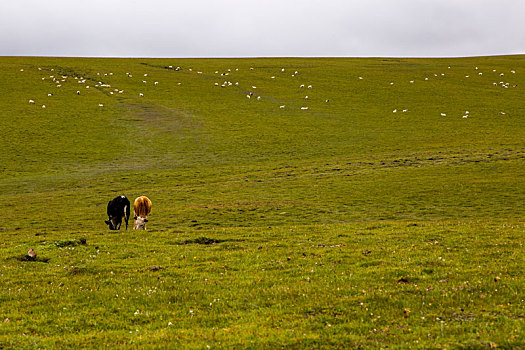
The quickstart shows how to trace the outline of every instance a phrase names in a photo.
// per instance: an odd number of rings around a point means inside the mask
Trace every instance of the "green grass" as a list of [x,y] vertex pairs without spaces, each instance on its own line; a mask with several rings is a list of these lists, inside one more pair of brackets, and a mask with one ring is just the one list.
[[[522,348],[525,344],[523,250],[525,186],[524,56],[432,59],[107,59],[0,57],[0,213],[0,348],[114,347],[229,348],[359,348]],[[106,230],[106,202],[123,193],[130,199],[146,194],[154,204],[146,232]],[[24,258],[29,247],[39,252],[35,262]]]

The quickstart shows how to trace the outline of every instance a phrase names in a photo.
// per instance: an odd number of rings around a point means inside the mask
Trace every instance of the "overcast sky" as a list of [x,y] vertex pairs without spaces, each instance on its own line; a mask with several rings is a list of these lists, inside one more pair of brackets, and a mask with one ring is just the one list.
[[0,0],[0,55],[159,57],[249,57],[272,56],[387,56],[428,57],[465,56],[525,53],[525,0],[235,0]]

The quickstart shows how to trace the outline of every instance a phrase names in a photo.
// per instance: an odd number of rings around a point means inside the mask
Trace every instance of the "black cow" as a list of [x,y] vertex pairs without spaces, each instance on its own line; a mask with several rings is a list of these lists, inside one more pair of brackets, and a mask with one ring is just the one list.
[[108,225],[110,230],[119,230],[122,223],[122,218],[124,217],[126,224],[126,231],[128,226],[128,221],[130,214],[130,201],[124,196],[119,196],[108,202],[107,210],[107,214],[110,219],[104,222]]

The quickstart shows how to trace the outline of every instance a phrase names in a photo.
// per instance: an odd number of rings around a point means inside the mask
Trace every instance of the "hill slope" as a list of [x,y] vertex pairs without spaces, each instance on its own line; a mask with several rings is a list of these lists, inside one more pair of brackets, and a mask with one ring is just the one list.
[[[524,107],[522,90],[524,61],[522,56],[454,59],[143,59],[92,59],[2,58],[2,119],[2,178],[0,186],[5,199],[25,214],[32,209],[23,203],[40,202],[38,211],[47,218],[46,226],[60,218],[56,210],[65,203],[77,218],[72,227],[95,229],[110,197],[123,193],[131,197],[147,192],[156,200],[156,211],[165,226],[179,226],[196,219],[204,224],[237,225],[247,221],[251,225],[279,224],[284,217],[274,215],[287,210],[286,223],[339,222],[382,219],[484,217],[488,215],[503,218],[523,214]],[[224,218],[217,222],[207,207],[223,208]],[[39,227],[39,223],[24,222],[24,227]]]

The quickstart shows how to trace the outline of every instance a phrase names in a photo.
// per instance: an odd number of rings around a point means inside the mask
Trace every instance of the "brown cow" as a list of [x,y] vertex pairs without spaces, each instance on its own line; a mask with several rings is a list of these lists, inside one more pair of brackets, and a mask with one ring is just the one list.
[[135,221],[134,225],[134,229],[141,229],[145,230],[146,222],[148,222],[147,218],[150,212],[151,212],[151,208],[152,204],[150,199],[145,196],[141,196],[136,198],[134,202],[134,217]]

